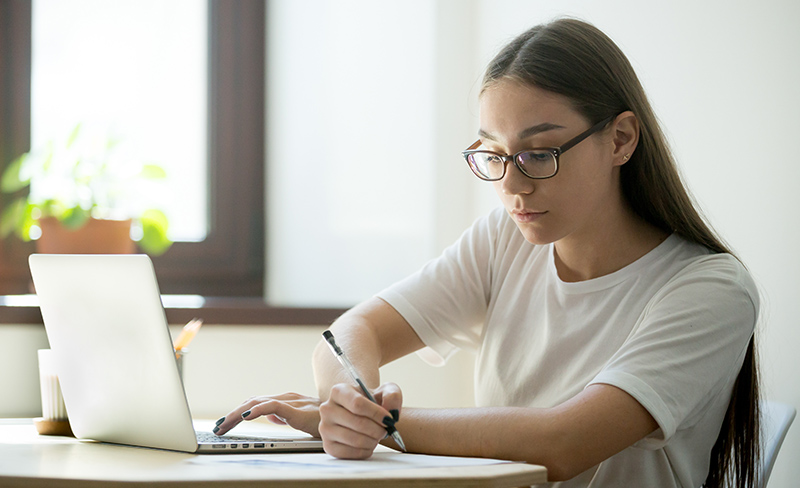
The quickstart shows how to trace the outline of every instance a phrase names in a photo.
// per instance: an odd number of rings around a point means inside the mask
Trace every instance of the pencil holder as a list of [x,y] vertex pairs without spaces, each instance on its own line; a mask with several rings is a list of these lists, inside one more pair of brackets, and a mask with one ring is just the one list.
[[184,359],[189,350],[185,349],[175,350],[176,361],[180,378],[183,383],[184,380]]
[[38,358],[40,378],[40,386],[42,406],[42,417],[34,421],[38,433],[46,435],[67,435],[71,437],[72,433],[69,423],[65,404],[61,391],[60,384],[51,350],[47,349],[38,350]]

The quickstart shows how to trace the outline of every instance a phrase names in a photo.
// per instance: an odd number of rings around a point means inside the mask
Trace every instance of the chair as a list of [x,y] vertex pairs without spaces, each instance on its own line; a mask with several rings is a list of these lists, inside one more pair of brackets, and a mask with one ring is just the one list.
[[759,488],[766,488],[768,480],[774,465],[777,455],[789,429],[796,415],[796,409],[789,405],[776,402],[766,401],[761,404],[762,414],[761,424],[763,443],[763,453],[760,479],[758,485]]

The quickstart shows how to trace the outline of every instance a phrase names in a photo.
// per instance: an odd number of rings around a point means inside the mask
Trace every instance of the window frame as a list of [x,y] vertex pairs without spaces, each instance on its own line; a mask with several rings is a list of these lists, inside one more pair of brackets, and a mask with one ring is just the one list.
[[[209,0],[209,31],[208,156],[209,234],[203,242],[176,242],[164,255],[153,258],[162,294],[194,294],[206,296],[264,297],[265,249],[264,142],[265,138],[265,38],[266,8],[264,0],[222,1]],[[0,103],[0,173],[16,156],[30,150],[31,96],[32,6],[29,0],[0,0]],[[25,243],[11,237],[0,241],[0,295],[31,293],[27,256],[35,250],[34,243]],[[13,196],[0,194],[0,206],[4,206]]]

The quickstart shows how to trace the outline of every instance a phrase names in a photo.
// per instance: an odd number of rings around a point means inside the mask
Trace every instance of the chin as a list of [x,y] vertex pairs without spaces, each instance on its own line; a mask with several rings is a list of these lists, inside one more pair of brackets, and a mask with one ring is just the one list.
[[526,241],[532,244],[537,245],[546,245],[556,241],[556,239],[538,230],[532,229],[528,227],[518,226],[518,229]]

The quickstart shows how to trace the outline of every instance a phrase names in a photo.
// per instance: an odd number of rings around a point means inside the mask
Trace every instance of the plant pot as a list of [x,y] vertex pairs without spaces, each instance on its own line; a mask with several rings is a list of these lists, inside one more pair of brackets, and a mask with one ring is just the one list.
[[130,254],[135,252],[135,242],[130,238],[131,220],[105,220],[91,219],[83,226],[75,230],[70,230],[61,225],[57,218],[47,217],[39,220],[42,235],[36,242],[38,253],[59,254]]

